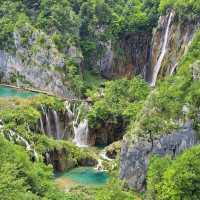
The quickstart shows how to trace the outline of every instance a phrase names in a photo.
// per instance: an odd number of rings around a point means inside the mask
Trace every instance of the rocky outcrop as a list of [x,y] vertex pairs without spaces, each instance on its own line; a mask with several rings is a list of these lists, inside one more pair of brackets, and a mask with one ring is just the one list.
[[99,127],[91,129],[90,130],[90,144],[93,145],[101,146],[102,145],[109,145],[114,142],[122,139],[125,132],[126,126],[128,124],[124,123],[123,119],[118,120],[116,124],[115,124],[107,122],[103,124],[102,123],[100,129]]
[[[65,61],[63,55],[59,53],[51,39],[44,33],[35,29],[29,25],[25,25],[22,27],[17,29],[14,35],[14,39],[15,47],[16,51],[11,54],[5,51],[0,51],[0,80],[1,82],[18,84],[16,85],[20,86],[24,86],[28,85],[41,90],[64,97],[70,97],[74,96],[72,90],[64,83],[66,82],[64,73],[65,69]],[[73,52],[73,57],[75,57],[74,52],[69,51],[69,57]]]
[[47,164],[52,164],[53,167],[55,171],[63,172],[64,171],[72,168],[76,166],[76,161],[71,158],[70,153],[64,148],[63,148],[59,150],[57,149],[55,149],[51,151],[45,153],[44,156],[44,162]]
[[122,146],[121,154],[120,173],[120,178],[126,181],[129,187],[140,191],[144,189],[146,178],[147,169],[150,156],[155,155],[163,156],[168,155],[175,157],[183,151],[199,143],[199,140],[197,134],[193,129],[191,123],[188,123],[180,130],[169,135],[164,135],[157,138],[152,139],[147,137],[145,138],[140,138],[137,143],[131,144],[125,140]]
[[43,154],[45,164],[51,164],[56,172],[63,172],[77,166],[96,166],[98,162],[96,159],[91,156],[85,156],[81,158],[77,159],[78,158],[73,158],[70,151],[65,148],[57,149],[55,147],[55,149],[48,151]]
[[128,33],[124,35],[122,39],[118,42],[114,44],[111,45],[111,43],[107,45],[107,49],[104,55],[100,61],[98,63],[101,72],[104,77],[108,78],[117,77],[121,77],[125,76],[129,77],[133,75],[137,75],[139,74],[143,76],[144,78],[146,75],[146,69],[149,58],[150,52],[151,34],[149,33],[145,33],[139,32],[141,33]]

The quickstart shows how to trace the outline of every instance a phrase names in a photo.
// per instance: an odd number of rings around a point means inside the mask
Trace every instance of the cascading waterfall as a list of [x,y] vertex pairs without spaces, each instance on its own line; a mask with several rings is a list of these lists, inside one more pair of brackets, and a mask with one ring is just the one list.
[[172,75],[173,75],[173,74],[176,69],[178,65],[178,63],[176,63],[171,69],[169,74]]
[[2,130],[4,126],[3,127],[3,123],[1,119],[0,122],[0,132]]
[[160,70],[162,62],[166,53],[167,47],[168,38],[169,34],[170,25],[172,20],[172,18],[174,14],[174,13],[172,10],[169,15],[168,20],[167,27],[165,32],[164,41],[161,51],[161,53],[157,62],[155,66],[154,67],[152,78],[152,80],[150,84],[151,86],[155,86],[158,74]]
[[[51,137],[51,128],[50,121],[48,115],[48,111],[47,113],[42,105],[41,104],[41,109],[45,117],[46,126],[46,130],[49,137]],[[41,124],[41,132],[42,130],[42,126],[44,131],[43,121]]]
[[60,124],[57,112],[54,110],[53,111],[53,115],[56,129],[56,139],[61,139],[61,133]]
[[[38,153],[36,151],[34,147],[33,149],[33,143],[32,145],[24,138],[12,130],[9,130],[6,134],[8,139],[11,141],[16,142],[17,142],[24,145],[25,146],[27,151],[32,152],[33,157],[35,161],[38,161],[39,159]],[[0,119],[0,131],[3,130],[4,126],[2,121]],[[3,132],[0,133],[4,135],[2,136],[5,136]]]
[[68,118],[72,121],[74,136],[74,140],[73,140],[76,145],[80,147],[87,147],[88,145],[89,132],[88,121],[87,119],[80,121],[81,109],[82,107],[83,109],[84,104],[82,104],[76,107],[74,103],[74,105],[72,110],[71,111],[71,106],[69,102],[67,100],[65,103],[65,108],[67,112]]
[[65,105],[65,109],[66,109],[69,120],[72,121],[74,117],[74,112],[72,112],[70,108],[71,106],[69,102],[67,100],[64,105]]
[[114,160],[110,158],[106,155],[106,151],[104,150],[102,151],[101,151],[99,155],[103,160],[112,161]]
[[46,125],[47,129],[47,133],[50,138],[51,136],[51,128],[50,121],[48,115],[48,113],[45,113]]
[[74,141],[77,146],[82,147],[88,146],[88,137],[89,131],[88,124],[88,120],[85,119],[79,123],[78,126],[74,125],[73,128],[74,128],[74,132],[75,138],[74,136]]
[[40,124],[41,132],[44,133],[45,133],[43,122],[41,116],[40,119]]

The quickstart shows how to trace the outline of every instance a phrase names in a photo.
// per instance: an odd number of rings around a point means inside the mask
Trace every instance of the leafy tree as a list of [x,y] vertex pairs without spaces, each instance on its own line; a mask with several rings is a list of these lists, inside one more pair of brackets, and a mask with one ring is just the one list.
[[118,123],[118,119],[123,120],[127,123],[131,119],[135,119],[138,112],[142,108],[142,103],[145,99],[149,93],[149,89],[146,83],[141,79],[136,77],[131,80],[123,79],[112,81],[106,82],[105,89],[101,91],[101,90],[91,96],[94,101],[94,105],[88,115],[89,120],[91,125],[96,126],[100,123],[100,124],[108,121],[112,123]]

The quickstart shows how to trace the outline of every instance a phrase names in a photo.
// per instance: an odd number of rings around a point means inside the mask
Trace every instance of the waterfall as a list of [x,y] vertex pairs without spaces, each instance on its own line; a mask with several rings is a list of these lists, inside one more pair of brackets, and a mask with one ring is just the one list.
[[178,65],[178,63],[176,63],[171,69],[169,74],[171,75],[169,76],[172,76],[176,69]]
[[47,132],[48,136],[51,137],[51,128],[50,121],[48,115],[48,113],[45,113],[46,124]]
[[45,133],[43,122],[41,116],[40,119],[40,124],[41,132],[44,133]]
[[4,126],[2,120],[0,120],[0,132],[2,130]]
[[31,148],[31,146],[26,139],[19,135],[14,132],[15,131],[10,130],[8,136],[11,141],[13,141],[13,137],[16,136],[16,141],[19,142],[23,143],[25,146],[27,151],[33,150]]
[[88,121],[87,119],[82,120],[82,121],[80,120],[81,116],[81,113],[86,112],[87,108],[87,104],[83,103],[79,104],[75,104],[71,105],[70,102],[66,101],[65,104],[65,110],[67,111],[67,115],[73,127],[72,127],[73,129],[74,137],[73,141],[77,146],[82,147],[87,147],[88,145],[89,134]]
[[104,171],[102,161],[101,159],[98,159],[98,163],[96,167],[94,169],[98,171]]
[[31,146],[26,139],[25,140],[22,136],[18,135],[17,136],[16,141],[20,141],[25,144],[26,148],[27,151],[31,151]]
[[65,105],[65,108],[67,112],[67,117],[68,115],[69,120],[73,120],[74,116],[74,114],[71,110],[70,108],[71,106],[69,102],[67,100],[64,105]]
[[104,150],[102,151],[101,152],[99,155],[103,160],[112,161],[114,160],[110,158],[106,155],[106,151]]
[[154,66],[152,78],[151,84],[150,84],[151,86],[155,86],[158,74],[160,70],[162,62],[166,53],[167,47],[167,45],[169,33],[170,26],[173,15],[173,11],[171,11],[169,15],[168,21],[165,34],[164,38],[164,42],[161,50],[161,53],[157,62],[155,66]]
[[56,139],[61,139],[61,135],[60,124],[57,112],[54,110],[53,111],[53,115],[56,129]]
[[74,140],[75,144],[80,147],[84,147],[88,146],[88,136],[89,132],[88,125],[88,120],[85,119],[79,123],[77,127],[75,124],[73,125],[74,131],[74,136],[75,134]]
[[[41,109],[44,115],[45,115],[46,129],[48,136],[51,137],[51,128],[50,121],[48,115],[48,111],[47,113],[42,105],[41,104]],[[41,129],[42,131],[42,125],[43,127],[44,130],[44,127],[42,124]]]

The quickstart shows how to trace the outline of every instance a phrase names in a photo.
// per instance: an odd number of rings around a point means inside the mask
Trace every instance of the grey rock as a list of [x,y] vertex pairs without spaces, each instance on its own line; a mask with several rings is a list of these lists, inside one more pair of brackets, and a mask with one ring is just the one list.
[[[23,34],[27,29],[31,29],[31,26],[26,25],[19,29],[13,34],[16,51],[13,54],[0,50],[0,81],[8,84],[13,83],[12,76],[21,77],[17,81],[22,87],[27,85],[42,90],[49,92],[49,93],[64,97],[74,97],[73,91],[64,83],[66,82],[63,68],[65,65],[63,54],[59,53],[54,44],[49,37],[42,32],[34,29],[31,32],[27,43],[23,44],[22,40]],[[41,44],[37,41],[41,38],[43,38],[43,43]]]
[[145,138],[141,138],[136,144],[130,144],[125,140],[123,143],[121,152],[120,171],[120,178],[126,181],[129,187],[140,191],[144,190],[149,159],[153,155],[157,155],[161,156],[170,155],[173,157],[175,157],[186,149],[190,148],[195,145],[199,144],[199,140],[197,134],[193,129],[191,123],[187,123],[178,131],[168,135],[164,135],[154,139],[152,143],[148,137],[144,139]]

